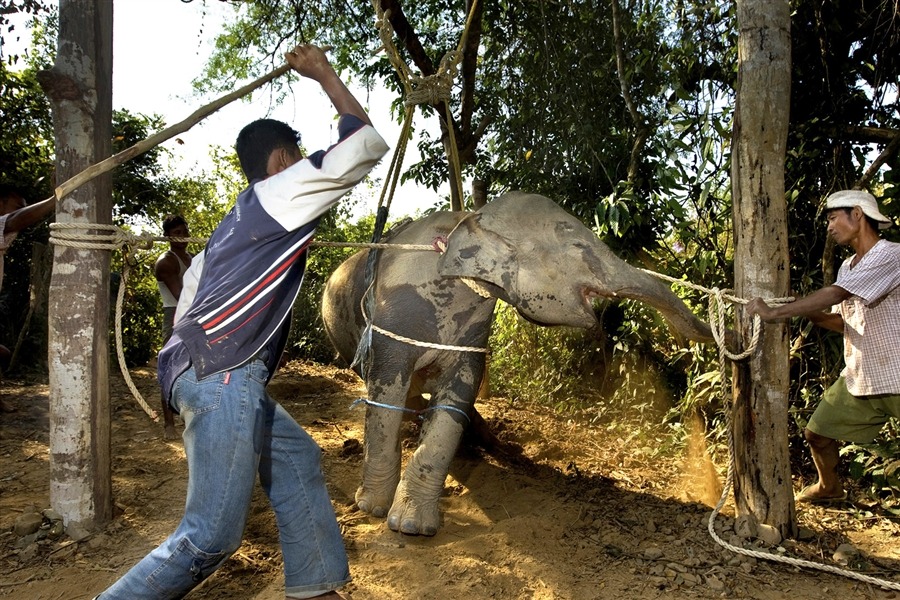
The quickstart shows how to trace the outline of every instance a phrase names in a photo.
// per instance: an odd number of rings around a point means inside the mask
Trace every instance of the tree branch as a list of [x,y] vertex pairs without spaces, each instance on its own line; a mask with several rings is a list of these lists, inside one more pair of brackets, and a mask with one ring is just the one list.
[[628,182],[633,183],[637,175],[637,170],[641,152],[649,133],[643,117],[638,110],[631,96],[625,76],[625,65],[618,0],[612,0],[611,5],[617,70],[622,96],[636,129],[635,137],[632,144],[632,149],[629,161],[628,172]]
[[894,137],[866,171],[862,177],[856,182],[855,187],[861,189],[868,186],[868,182],[873,178],[883,164],[897,153],[900,148],[900,131],[894,133]]
[[184,120],[159,132],[104,160],[89,167],[63,183],[55,189],[55,195],[58,201],[82,185],[177,135],[186,131],[216,111],[228,104],[287,72],[290,68],[289,64],[284,64],[246,85],[198,109]]
[[857,126],[846,125],[844,126],[835,126],[829,127],[826,131],[832,137],[839,137],[862,143],[891,143],[898,136],[900,136],[900,130],[884,128]]
[[433,75],[436,71],[436,67],[425,51],[416,33],[407,19],[400,3],[396,0],[380,0],[381,7],[385,12],[390,11],[389,20],[396,34],[403,44],[416,66],[423,76]]
[[[472,116],[474,112],[475,102],[475,80],[477,67],[478,51],[481,42],[483,6],[484,0],[466,0],[467,13],[472,10],[472,3],[477,1],[463,48],[463,56],[461,66],[462,88],[460,112],[460,129],[466,137],[471,135]],[[467,141],[463,145],[469,145]]]

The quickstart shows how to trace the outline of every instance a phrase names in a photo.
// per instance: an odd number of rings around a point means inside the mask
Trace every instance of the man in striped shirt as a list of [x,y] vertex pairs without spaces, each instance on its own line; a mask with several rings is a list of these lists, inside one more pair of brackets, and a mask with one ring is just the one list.
[[[845,500],[846,496],[838,473],[839,455],[838,440],[860,443],[871,443],[889,417],[900,417],[900,245],[881,239],[878,230],[892,226],[892,221],[881,212],[875,198],[866,191],[844,190],[830,195],[825,202],[829,233],[838,244],[850,246],[856,253],[843,262],[835,283],[785,305],[770,307],[757,297],[747,305],[747,310],[768,322],[803,315],[820,326],[843,333],[845,366],[839,379],[827,390],[804,431],[818,474],[818,481],[804,488],[795,499],[799,502],[827,503]],[[837,311],[825,312],[833,306],[837,306]]]
[[337,75],[320,48],[301,44],[285,57],[295,71],[319,83],[341,117],[338,126],[339,140],[329,149],[303,157],[295,131],[282,122],[262,118],[246,126],[238,136],[236,150],[249,184],[186,271],[171,337],[159,354],[158,373],[163,397],[184,419],[183,439],[189,474],[185,514],[175,532],[100,596],[102,600],[153,600],[182,597],[209,576],[240,546],[257,475],[275,513],[283,556],[286,598],[343,598],[336,590],[350,580],[347,557],[321,469],[319,447],[282,406],[267,394],[266,385],[276,370],[288,334],[291,308],[302,283],[308,249],[320,217],[367,175],[389,149],[362,108]]

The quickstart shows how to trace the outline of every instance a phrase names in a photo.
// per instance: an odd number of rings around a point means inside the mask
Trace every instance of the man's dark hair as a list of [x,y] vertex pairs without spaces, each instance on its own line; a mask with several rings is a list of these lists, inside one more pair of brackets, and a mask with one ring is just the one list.
[[259,119],[245,126],[238,135],[236,143],[236,151],[243,171],[248,180],[252,181],[265,178],[267,174],[267,166],[270,155],[275,150],[281,148],[297,151],[300,138],[299,133],[283,122],[271,119]]
[[180,215],[176,215],[168,214],[164,219],[162,225],[164,235],[168,236],[171,230],[180,225],[187,227],[187,223],[184,217]]

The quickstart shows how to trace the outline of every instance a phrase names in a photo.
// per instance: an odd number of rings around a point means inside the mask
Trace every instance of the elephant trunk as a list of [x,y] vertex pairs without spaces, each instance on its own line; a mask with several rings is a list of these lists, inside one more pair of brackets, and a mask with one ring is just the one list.
[[713,341],[713,335],[709,325],[694,315],[679,297],[671,291],[670,287],[660,279],[644,271],[623,263],[627,268],[618,268],[611,272],[605,268],[600,278],[601,284],[598,295],[617,298],[627,298],[645,303],[655,308],[665,317],[677,334],[693,341],[704,342]]

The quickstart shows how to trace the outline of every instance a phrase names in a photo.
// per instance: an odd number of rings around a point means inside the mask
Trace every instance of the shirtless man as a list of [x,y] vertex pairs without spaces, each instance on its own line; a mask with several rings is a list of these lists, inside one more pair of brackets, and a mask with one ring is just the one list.
[[[182,289],[182,277],[191,264],[192,256],[186,250],[187,242],[171,240],[170,248],[157,259],[154,269],[159,291],[163,302],[163,345],[168,341],[173,329],[175,311]],[[189,238],[189,229],[184,218],[179,215],[168,215],[163,222],[163,228],[164,236],[171,238]],[[166,440],[172,440],[177,438],[174,423],[174,415],[167,402],[163,401],[162,405],[164,418],[164,435]]]

